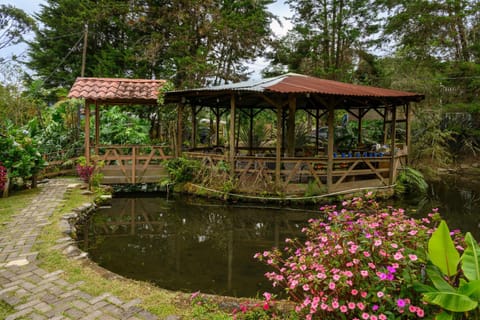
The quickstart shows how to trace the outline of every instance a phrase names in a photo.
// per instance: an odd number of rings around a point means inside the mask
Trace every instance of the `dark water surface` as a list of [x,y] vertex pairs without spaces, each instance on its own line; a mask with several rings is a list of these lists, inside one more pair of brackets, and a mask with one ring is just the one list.
[[[256,296],[258,292],[273,290],[263,275],[268,268],[253,259],[253,254],[281,245],[286,237],[297,237],[309,218],[321,216],[316,206],[298,209],[274,208],[256,205],[245,205],[227,206],[221,203],[204,201],[197,198],[179,197],[168,199],[162,196],[148,197],[143,196],[133,197],[117,197],[113,199],[111,208],[101,208],[82,229],[79,246],[89,253],[91,259],[107,269],[129,278],[151,282],[163,288],[191,292],[199,290],[206,293],[237,296]],[[458,228],[465,232],[469,231],[480,241],[480,183],[453,178],[432,184],[429,197],[393,203],[396,207],[404,207],[414,217],[423,216],[436,206],[451,228]]]

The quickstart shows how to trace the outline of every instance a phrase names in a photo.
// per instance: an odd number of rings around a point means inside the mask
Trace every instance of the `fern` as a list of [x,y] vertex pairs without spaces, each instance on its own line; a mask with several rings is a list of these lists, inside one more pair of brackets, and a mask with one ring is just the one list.
[[412,194],[421,195],[426,193],[428,189],[428,185],[422,173],[410,167],[405,167],[400,173],[397,179],[397,183],[394,191],[398,194]]

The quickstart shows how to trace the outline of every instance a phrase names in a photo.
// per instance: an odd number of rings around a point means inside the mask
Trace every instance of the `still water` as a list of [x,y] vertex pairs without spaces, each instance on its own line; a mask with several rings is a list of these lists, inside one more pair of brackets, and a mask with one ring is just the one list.
[[[311,217],[321,217],[317,206],[298,209],[269,207],[254,205],[229,205],[187,197],[167,198],[158,195],[154,197],[115,197],[110,208],[101,208],[82,229],[79,246],[89,253],[91,259],[107,269],[129,278],[151,282],[163,288],[191,292],[199,290],[206,293],[236,296],[256,296],[258,292],[273,291],[263,275],[268,268],[253,259],[254,254],[282,244],[285,237],[301,237],[301,229]],[[433,208],[437,207],[452,229],[457,228],[472,232],[476,239],[480,241],[480,186],[478,182],[467,182],[454,178],[450,180],[443,180],[431,185],[430,195],[426,198],[394,203],[395,206],[406,208],[413,217],[423,216]]]

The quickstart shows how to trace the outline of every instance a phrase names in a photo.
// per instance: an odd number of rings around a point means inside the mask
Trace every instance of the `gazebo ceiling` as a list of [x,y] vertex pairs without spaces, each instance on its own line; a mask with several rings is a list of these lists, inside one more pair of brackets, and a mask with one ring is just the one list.
[[283,105],[287,103],[289,95],[294,95],[297,99],[297,108],[325,108],[332,105],[336,108],[346,109],[350,108],[390,106],[403,105],[410,102],[417,102],[424,99],[424,95],[414,93],[368,86],[350,84],[336,81],[322,79],[304,75],[290,73],[281,76],[254,81],[248,81],[219,86],[166,92],[166,102],[178,103],[182,102],[194,105],[205,106],[229,107],[232,94],[236,95],[236,106],[240,108],[271,108],[275,106],[271,103]]
[[160,88],[167,82],[163,80],[131,79],[119,78],[84,78],[77,78],[68,95],[68,98],[82,98],[86,100],[108,105],[123,104],[157,105],[158,93]]

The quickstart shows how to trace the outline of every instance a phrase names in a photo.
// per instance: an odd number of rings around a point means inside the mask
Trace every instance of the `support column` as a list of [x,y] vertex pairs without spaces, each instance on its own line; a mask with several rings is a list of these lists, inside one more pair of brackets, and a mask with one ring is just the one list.
[[334,119],[335,121],[334,114],[334,109],[332,106],[328,106],[328,118],[327,122],[328,128],[328,137],[327,160],[327,189],[330,193],[333,185],[333,170],[334,166],[333,164],[334,160],[333,156],[334,148]]
[[292,95],[289,95],[288,99],[289,105],[289,111],[287,125],[287,156],[290,157],[294,157],[295,155],[295,124],[296,102],[296,97]]
[[230,118],[229,139],[229,160],[231,167],[231,171],[232,175],[234,174],[235,170],[235,126],[236,112],[235,107],[236,109],[236,103],[234,94],[231,95],[230,108]]
[[320,111],[317,107],[316,112],[315,119],[316,121],[315,128],[315,155],[318,155],[319,151],[319,137],[320,119]]
[[85,156],[87,164],[90,162],[90,105],[91,101],[86,100],[84,108],[85,118],[85,140],[84,144],[85,150]]
[[358,111],[359,118],[358,116],[358,145],[361,145],[362,143],[362,122],[364,113],[363,112],[360,108]]
[[192,106],[192,138],[191,136],[192,141],[191,142],[192,148],[196,148],[197,146],[197,121],[196,117],[197,113],[196,110],[196,106]]
[[395,107],[391,107],[392,116],[391,125],[391,141],[390,145],[391,151],[390,170],[389,175],[389,181],[390,185],[394,185],[396,178],[396,157],[395,153],[396,145],[396,109]]
[[249,139],[248,144],[249,142],[249,149],[248,154],[250,157],[253,153],[252,154],[253,140],[253,128],[254,124],[253,121],[254,115],[253,110],[250,110],[249,117]]
[[99,153],[99,147],[100,129],[99,130],[100,123],[100,112],[98,104],[98,102],[96,102],[95,105],[95,155],[98,155]]
[[283,137],[282,129],[283,125],[282,120],[282,107],[279,105],[277,105],[277,126],[276,147],[276,152],[275,173],[275,185],[277,190],[280,188],[281,184],[281,162],[282,142],[282,135]]
[[176,158],[177,158],[181,157],[182,153],[183,137],[183,122],[182,124],[183,118],[184,106],[183,104],[179,104],[177,116],[177,135],[175,153]]
[[410,110],[410,105],[407,103],[405,106],[405,113],[406,139],[405,144],[406,142],[407,158],[407,165],[409,165],[409,157],[411,149],[410,150],[411,136],[410,115],[411,117]]

